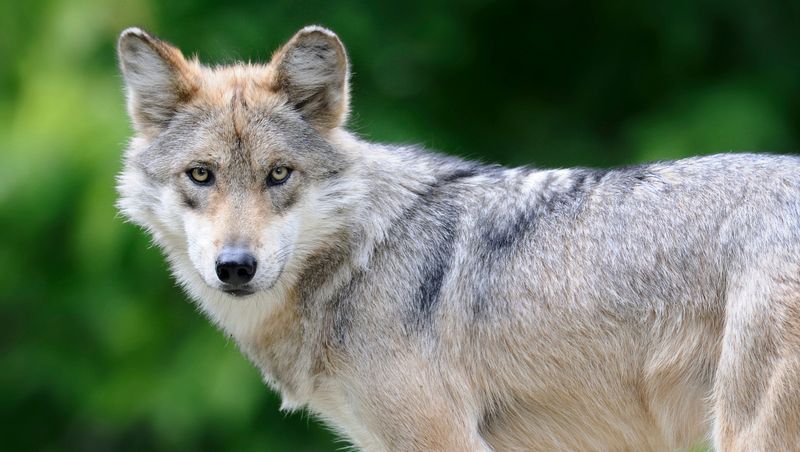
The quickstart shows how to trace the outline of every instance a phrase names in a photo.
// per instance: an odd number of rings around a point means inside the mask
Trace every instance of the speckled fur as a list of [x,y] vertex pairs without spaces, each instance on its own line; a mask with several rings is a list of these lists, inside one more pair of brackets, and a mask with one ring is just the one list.
[[[119,52],[135,134],[128,148],[119,182],[119,207],[126,217],[147,229],[166,254],[176,278],[214,323],[232,337],[282,397],[284,409],[308,408],[359,448],[376,450],[666,450],[687,447],[708,437],[720,451],[797,450],[800,443],[800,159],[750,154],[710,156],[610,170],[502,168],[441,156],[415,147],[389,146],[364,142],[343,129],[348,109],[348,65],[344,48],[332,31],[308,26],[277,51],[268,65],[246,64],[213,68],[185,59],[179,50],[139,29],[127,29],[120,37]],[[222,246],[231,243],[249,248],[259,261],[253,295],[238,298],[220,291],[213,264]],[[200,164],[215,172],[214,185],[196,186],[185,173]],[[280,164],[294,170],[287,183],[276,187],[265,184],[269,171]]]

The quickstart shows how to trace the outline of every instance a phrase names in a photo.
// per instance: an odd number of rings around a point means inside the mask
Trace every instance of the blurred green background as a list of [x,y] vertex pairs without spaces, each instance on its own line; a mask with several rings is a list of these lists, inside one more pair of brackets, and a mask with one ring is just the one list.
[[0,5],[0,313],[0,434],[4,450],[333,450],[343,446],[305,414],[279,414],[277,397],[262,385],[258,372],[241,357],[234,344],[212,328],[174,284],[159,251],[151,246],[143,232],[119,219],[114,208],[114,177],[120,166],[120,154],[130,133],[115,61],[115,38],[124,27],[139,24],[207,62],[222,63],[240,59],[262,60],[304,24],[321,23],[337,31],[349,49],[354,75],[352,130],[375,141],[416,142],[459,155],[508,164],[607,166],[731,150],[798,151],[800,145],[800,3],[794,1],[678,0],[662,4],[639,2],[493,2],[477,0],[454,3],[415,0],[380,4],[368,0],[215,2],[207,1],[4,0]]

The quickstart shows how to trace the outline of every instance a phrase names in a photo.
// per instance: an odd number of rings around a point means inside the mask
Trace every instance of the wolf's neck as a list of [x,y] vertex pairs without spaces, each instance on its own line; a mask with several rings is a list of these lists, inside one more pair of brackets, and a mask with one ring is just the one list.
[[416,203],[441,181],[442,162],[450,162],[454,167],[448,174],[460,171],[465,174],[467,163],[459,160],[436,156],[410,147],[394,147],[361,141],[344,131],[330,138],[332,144],[351,157],[353,163],[336,184],[339,193],[326,193],[325,199],[336,199],[339,204],[335,216],[329,222],[337,224],[331,233],[319,242],[324,243],[302,259],[304,266],[296,280],[297,290],[302,303],[318,303],[336,297],[339,288],[349,283],[354,274],[368,270],[375,251],[390,239],[392,228]]

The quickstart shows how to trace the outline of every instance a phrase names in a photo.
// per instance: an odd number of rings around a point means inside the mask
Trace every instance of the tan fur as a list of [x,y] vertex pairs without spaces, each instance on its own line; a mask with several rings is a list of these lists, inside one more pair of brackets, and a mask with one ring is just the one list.
[[239,64],[217,68],[202,68],[202,89],[193,101],[198,108],[222,108],[229,104],[234,96],[246,106],[261,106],[276,105],[285,100],[280,98],[280,94],[274,89],[275,72],[273,67],[257,64]]

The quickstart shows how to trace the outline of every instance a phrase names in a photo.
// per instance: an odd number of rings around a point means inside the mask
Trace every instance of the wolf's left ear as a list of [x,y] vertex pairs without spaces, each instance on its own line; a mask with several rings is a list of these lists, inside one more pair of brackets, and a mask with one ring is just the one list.
[[290,103],[315,127],[323,131],[339,127],[346,121],[349,108],[349,66],[344,46],[336,35],[330,30],[316,26],[309,26],[302,29],[286,44],[274,54],[271,64],[276,68],[275,88],[286,95]]
[[174,115],[181,104],[187,102],[198,88],[197,81],[197,68],[185,59],[180,50],[138,28],[128,28],[121,33],[118,43],[118,51],[120,67],[125,81],[128,100],[128,110],[135,128],[138,132],[152,135],[163,129]]

